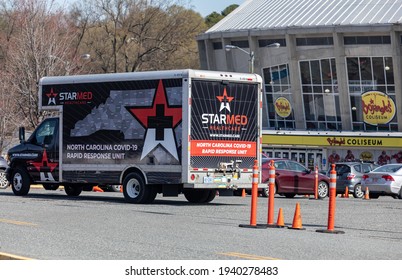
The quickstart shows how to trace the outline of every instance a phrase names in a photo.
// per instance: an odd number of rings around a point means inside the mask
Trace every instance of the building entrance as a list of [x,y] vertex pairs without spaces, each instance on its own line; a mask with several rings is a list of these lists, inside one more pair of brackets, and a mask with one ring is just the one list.
[[285,158],[293,160],[298,162],[302,164],[307,168],[314,170],[317,164],[319,170],[322,170],[326,168],[326,166],[323,166],[322,156],[323,156],[323,149],[293,149],[295,148],[290,149],[278,148],[279,149],[272,148],[270,149],[264,149],[263,151],[268,157],[275,158]]

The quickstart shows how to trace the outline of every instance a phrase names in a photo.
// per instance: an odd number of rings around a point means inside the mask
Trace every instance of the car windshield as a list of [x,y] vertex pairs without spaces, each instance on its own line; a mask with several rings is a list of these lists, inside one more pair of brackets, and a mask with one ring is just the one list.
[[290,170],[300,172],[306,172],[306,168],[302,165],[296,162],[289,161],[288,164],[289,164]]
[[402,167],[402,165],[394,165],[391,164],[387,165],[381,166],[375,169],[374,171],[377,172],[381,172],[394,173],[401,169]]
[[274,165],[276,169],[282,169],[280,170],[286,169],[286,163],[283,161],[276,161],[275,160]]

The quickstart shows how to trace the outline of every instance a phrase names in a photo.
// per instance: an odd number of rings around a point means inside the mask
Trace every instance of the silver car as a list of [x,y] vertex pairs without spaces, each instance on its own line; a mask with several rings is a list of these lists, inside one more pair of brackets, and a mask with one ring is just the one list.
[[[362,189],[361,182],[363,175],[373,170],[379,166],[370,162],[363,162],[357,161],[355,162],[340,162],[335,164],[335,170],[337,174],[336,188],[337,194],[344,194],[347,186],[349,192],[352,193],[355,198],[363,198],[364,194],[364,189]],[[326,176],[330,176],[330,171],[329,169]]]
[[8,167],[7,161],[2,157],[0,155],[0,189],[4,189],[8,187],[9,185],[9,183],[6,177],[6,173],[5,172]]
[[402,164],[388,164],[379,167],[368,173],[363,175],[362,182],[362,187],[364,191],[368,187],[369,197],[372,198],[377,198],[381,195],[387,195],[392,196],[396,198],[402,199]]

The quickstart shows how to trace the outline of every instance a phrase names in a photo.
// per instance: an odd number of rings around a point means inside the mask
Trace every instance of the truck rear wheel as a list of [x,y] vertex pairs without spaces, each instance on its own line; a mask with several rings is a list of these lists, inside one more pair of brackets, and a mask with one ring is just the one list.
[[184,190],[183,193],[188,202],[193,203],[206,203],[210,202],[215,198],[216,192],[215,190],[194,189],[187,189],[189,190]]
[[12,190],[14,194],[18,196],[22,196],[27,195],[30,189],[30,179],[28,174],[25,170],[21,168],[17,168],[15,172],[13,173],[12,182]]
[[83,187],[82,186],[68,185],[64,185],[64,189],[67,195],[70,196],[79,196],[81,193],[83,189]]
[[123,193],[126,201],[130,203],[143,204],[148,203],[152,203],[156,196],[156,189],[151,186],[146,185],[143,178],[140,174],[136,173],[129,173],[125,178],[123,182]]

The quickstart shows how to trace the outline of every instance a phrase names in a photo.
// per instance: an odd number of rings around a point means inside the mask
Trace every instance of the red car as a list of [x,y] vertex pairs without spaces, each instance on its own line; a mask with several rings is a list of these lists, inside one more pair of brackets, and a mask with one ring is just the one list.
[[[263,158],[262,165],[262,182],[267,183],[267,188],[263,189],[262,194],[268,197],[269,189],[268,185],[269,181],[269,173],[270,163],[273,159],[275,168],[275,193],[284,196],[288,198],[292,198],[296,195],[315,195],[315,172],[307,168],[298,162],[287,159],[275,158]],[[318,172],[318,198],[323,198],[329,195],[329,177]]]

